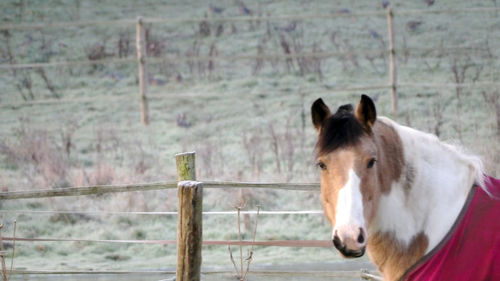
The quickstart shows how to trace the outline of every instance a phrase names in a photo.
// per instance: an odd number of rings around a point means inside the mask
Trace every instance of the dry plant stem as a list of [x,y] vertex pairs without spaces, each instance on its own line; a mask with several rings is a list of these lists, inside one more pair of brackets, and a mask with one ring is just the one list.
[[[242,278],[244,280],[245,280],[248,273],[249,272],[250,264],[252,260],[253,254],[254,244],[252,244],[250,249],[249,254],[246,260],[247,260],[247,266],[246,271]],[[258,218],[260,210],[260,206],[257,206],[257,209],[256,220],[253,235],[253,242],[255,242],[258,223]]]
[[[238,237],[239,241],[242,241],[241,230],[240,220],[240,216],[241,206],[237,208],[238,215],[237,213],[238,228]],[[243,280],[242,276],[243,274],[243,261],[242,250],[242,246],[240,243],[239,247],[240,253],[240,270],[239,274],[240,280]]]
[[228,249],[230,256],[231,262],[232,262],[235,269],[235,272],[238,273],[238,270],[232,254],[232,250],[230,245],[228,245]]
[[7,281],[6,268],[5,260],[5,256],[3,244],[2,238],[1,231],[3,228],[3,224],[0,224],[0,255],[2,270],[2,275],[3,281]]
[[10,268],[9,277],[12,275],[13,266],[15,254],[15,250],[16,232],[17,221],[15,220],[14,221],[13,239],[13,249],[12,253],[11,264]]

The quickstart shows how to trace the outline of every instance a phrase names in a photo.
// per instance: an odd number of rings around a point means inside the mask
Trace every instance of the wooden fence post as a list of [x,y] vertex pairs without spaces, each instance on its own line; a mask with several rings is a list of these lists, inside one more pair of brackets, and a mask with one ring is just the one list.
[[387,22],[388,26],[389,46],[389,58],[390,62],[389,65],[389,77],[390,89],[392,101],[392,111],[395,116],[398,112],[398,98],[396,89],[397,77],[396,69],[395,52],[394,32],[393,21],[394,16],[392,8],[389,6],[387,9]]
[[195,152],[176,154],[176,162],[178,182],[178,202],[179,200],[178,213],[177,246],[177,258],[176,281],[200,281],[201,263],[202,235],[202,202],[203,184],[195,181],[196,177],[195,170]]
[[0,252],[1,270],[2,281],[8,281],[6,272],[7,270],[5,262],[5,253],[3,245],[2,237],[2,233],[1,233],[3,228],[3,224],[0,224]]
[[148,108],[146,96],[147,87],[146,70],[146,48],[144,27],[142,18],[138,16],[136,26],[136,47],[138,62],[138,71],[139,89],[140,103],[141,117],[141,121],[143,125],[148,125],[149,121],[148,114]]

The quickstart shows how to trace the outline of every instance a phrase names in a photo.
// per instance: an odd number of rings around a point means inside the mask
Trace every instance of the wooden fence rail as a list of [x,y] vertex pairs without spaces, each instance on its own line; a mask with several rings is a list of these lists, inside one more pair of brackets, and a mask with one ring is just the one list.
[[94,186],[80,187],[62,188],[54,189],[32,190],[23,191],[5,192],[0,192],[0,200],[17,199],[42,198],[51,197],[71,196],[94,195],[109,193],[124,192],[153,190],[172,189],[177,187],[177,183],[171,182],[173,183],[160,183],[138,184],[111,186]]
[[[38,198],[71,196],[98,195],[108,193],[139,191],[147,191],[169,189],[174,189],[178,187],[178,182],[159,182],[157,183],[131,184],[127,185],[115,185],[117,186],[104,185],[50,189],[42,189],[38,190],[34,188],[33,190],[6,192],[0,192],[0,200],[23,199]],[[215,188],[219,189],[224,188],[244,188],[267,189],[298,190],[309,191],[319,190],[319,183],[265,183],[243,182],[215,181],[210,181],[208,182],[203,182],[204,188]]]

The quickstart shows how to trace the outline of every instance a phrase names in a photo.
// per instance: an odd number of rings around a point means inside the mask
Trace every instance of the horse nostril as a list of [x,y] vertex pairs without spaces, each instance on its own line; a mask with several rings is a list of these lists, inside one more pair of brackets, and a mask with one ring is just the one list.
[[336,235],[334,235],[333,242],[333,243],[336,248],[340,250],[343,246],[342,247],[342,242],[341,242],[339,237]]
[[362,234],[359,234],[358,239],[357,237],[357,242],[361,244],[364,242],[364,238]]
[[363,231],[360,227],[360,234],[358,235],[357,242],[360,244],[364,243],[365,239],[364,238]]

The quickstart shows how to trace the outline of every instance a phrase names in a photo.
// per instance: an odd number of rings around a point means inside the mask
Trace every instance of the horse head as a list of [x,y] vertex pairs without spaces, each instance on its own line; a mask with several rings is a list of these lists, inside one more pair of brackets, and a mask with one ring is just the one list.
[[[351,105],[340,106],[334,115],[321,99],[316,100],[312,106],[312,117],[313,123],[318,133],[317,152],[317,164],[321,171],[321,199],[325,214],[332,226],[332,240],[334,245],[344,257],[359,257],[364,254],[368,239],[368,229],[377,211],[380,196],[390,188],[390,178],[397,179],[401,171],[400,164],[402,156],[397,137],[391,138],[391,132],[386,128],[378,128],[376,109],[372,100],[367,96],[363,95],[355,110]],[[378,130],[386,130],[383,140],[373,132],[376,125]],[[383,146],[389,146],[392,156],[388,159]]]

